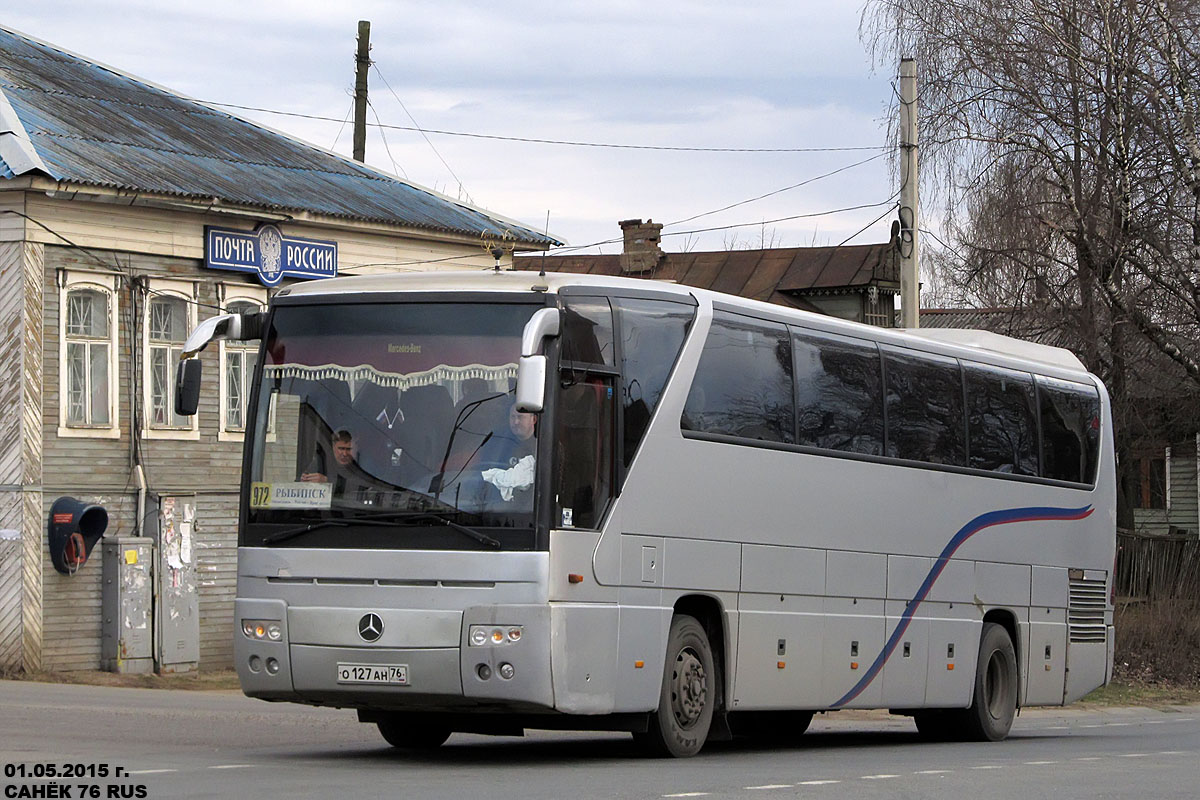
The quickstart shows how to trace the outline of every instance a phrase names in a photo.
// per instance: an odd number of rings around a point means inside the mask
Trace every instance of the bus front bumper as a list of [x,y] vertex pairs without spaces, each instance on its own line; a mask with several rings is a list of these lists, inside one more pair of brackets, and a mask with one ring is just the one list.
[[[550,614],[545,605],[483,605],[457,610],[289,607],[281,600],[238,600],[235,604],[236,623],[234,657],[243,692],[252,697],[345,707],[421,710],[451,710],[482,706],[552,709],[554,705],[550,659]],[[282,630],[278,640],[254,638],[242,631],[244,620],[278,622]],[[488,633],[484,645],[469,641],[470,631],[477,627]],[[501,642],[492,641],[492,632],[499,631]],[[508,635],[511,630],[520,630],[517,639]]]

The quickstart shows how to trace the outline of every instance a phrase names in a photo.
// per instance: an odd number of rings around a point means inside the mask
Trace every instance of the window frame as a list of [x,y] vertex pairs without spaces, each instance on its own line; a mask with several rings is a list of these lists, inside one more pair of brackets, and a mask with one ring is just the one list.
[[[166,426],[157,428],[151,423],[152,395],[152,380],[150,328],[151,324],[150,304],[156,296],[166,296],[182,300],[185,304],[187,329],[189,333],[197,327],[196,282],[189,280],[153,278],[147,280],[141,317],[142,368],[142,397],[143,409],[141,435],[147,439],[172,440],[199,440],[199,413],[188,418],[190,426],[184,427]],[[168,370],[168,401],[173,403],[175,372],[173,362]]]
[[[62,438],[91,438],[116,439],[120,437],[119,403],[120,383],[118,347],[120,310],[118,288],[119,276],[115,273],[103,273],[72,269],[59,272],[58,369],[59,417],[57,435]],[[70,293],[81,290],[97,291],[107,297],[109,306],[108,323],[109,424],[71,424],[68,417],[67,366],[67,321]]]
[[[245,352],[253,351],[256,355],[259,348],[258,343],[247,345],[241,343],[229,344],[225,339],[218,340],[219,414],[218,441],[243,443],[249,420],[244,416],[242,429],[230,429],[228,419],[227,347]],[[268,293],[266,289],[249,285],[220,283],[217,288],[220,298],[221,313],[229,313],[228,309],[231,304],[241,302],[254,303],[260,312],[265,311],[268,305]],[[244,415],[249,412],[249,392],[253,385],[253,370],[247,375],[243,366],[243,395]]]

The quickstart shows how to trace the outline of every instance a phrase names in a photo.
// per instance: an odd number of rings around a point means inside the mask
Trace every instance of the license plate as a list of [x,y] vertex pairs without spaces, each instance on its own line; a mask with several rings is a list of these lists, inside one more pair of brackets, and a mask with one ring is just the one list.
[[408,685],[408,665],[361,664],[343,663],[338,662],[337,667],[337,683],[343,684]]

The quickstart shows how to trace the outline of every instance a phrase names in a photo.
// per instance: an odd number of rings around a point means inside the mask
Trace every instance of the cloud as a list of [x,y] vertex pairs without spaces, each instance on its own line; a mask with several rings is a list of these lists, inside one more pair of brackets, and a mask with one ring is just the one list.
[[[651,4],[621,0],[596,5],[528,0],[484,4],[465,0],[363,1],[348,9],[336,3],[211,0],[202,4],[164,4],[155,0],[44,0],[9,11],[6,25],[197,98],[332,117],[336,123],[235,111],[307,141],[349,154],[351,131],[338,129],[349,108],[357,20],[372,20],[371,103],[382,122],[407,126],[410,120],[379,74],[424,128],[555,139],[669,146],[797,147],[889,144],[879,120],[892,95],[887,76],[874,75],[857,37],[858,12],[843,2],[708,2],[668,0]],[[551,210],[551,231],[578,244],[615,237],[617,219],[641,216],[667,222],[743,200],[859,160],[865,153],[714,154],[580,148],[429,135],[437,152],[415,131],[372,131],[368,138],[368,162],[416,181],[458,197],[458,178],[474,202],[540,229]],[[755,221],[883,200],[895,189],[889,160],[882,159],[821,182],[699,221],[707,225]],[[781,245],[839,241],[880,212],[866,211],[774,225]],[[699,236],[698,249],[721,248],[722,233]],[[886,237],[887,219],[858,241]]]

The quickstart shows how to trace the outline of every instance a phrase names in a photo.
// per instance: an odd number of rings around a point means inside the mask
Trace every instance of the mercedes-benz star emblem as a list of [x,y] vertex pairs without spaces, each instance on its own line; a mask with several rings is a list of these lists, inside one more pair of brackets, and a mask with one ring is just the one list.
[[372,613],[368,613],[359,620],[358,627],[358,632],[360,636],[364,641],[371,642],[377,641],[381,636],[383,631],[383,622],[379,615]]

